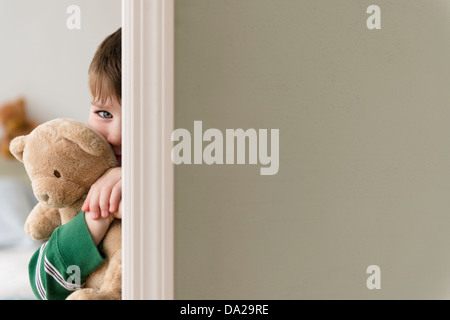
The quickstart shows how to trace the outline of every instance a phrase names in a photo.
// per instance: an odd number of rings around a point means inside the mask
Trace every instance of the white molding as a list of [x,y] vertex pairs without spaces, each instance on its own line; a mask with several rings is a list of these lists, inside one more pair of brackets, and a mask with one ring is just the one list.
[[122,159],[123,181],[122,207],[123,245],[123,299],[174,299],[173,218],[173,200],[174,196],[173,165],[171,158],[171,134],[173,130],[174,44],[174,0],[122,0],[122,65],[123,155]]

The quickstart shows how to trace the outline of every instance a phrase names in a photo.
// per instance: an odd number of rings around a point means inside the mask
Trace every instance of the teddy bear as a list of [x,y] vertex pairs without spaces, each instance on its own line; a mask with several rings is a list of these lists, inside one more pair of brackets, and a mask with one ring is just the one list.
[[9,149],[10,144],[11,140],[18,136],[25,135],[29,134],[32,130],[38,126],[39,122],[30,121],[27,119],[27,115],[25,106],[25,102],[24,98],[18,98],[17,100],[5,103],[0,109],[0,124],[2,128],[2,136],[0,142],[0,155],[6,158],[14,158]]
[[[48,239],[57,227],[70,221],[78,214],[92,184],[109,169],[118,166],[118,161],[111,147],[104,137],[83,123],[72,119],[56,119],[44,123],[35,128],[30,134],[14,138],[11,142],[10,147],[11,153],[24,164],[27,173],[31,181],[33,192],[38,201],[37,205],[33,208],[25,223],[25,233],[34,240],[43,240]],[[106,261],[88,277],[83,288],[75,291],[66,298],[70,300],[115,300],[121,299],[121,220],[115,219],[111,224],[103,240],[102,248],[107,257]]]

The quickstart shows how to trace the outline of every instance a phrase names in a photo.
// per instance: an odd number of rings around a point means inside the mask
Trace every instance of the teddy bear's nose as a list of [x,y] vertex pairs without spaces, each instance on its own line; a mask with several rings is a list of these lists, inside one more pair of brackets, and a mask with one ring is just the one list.
[[49,197],[48,194],[44,193],[45,194],[38,194],[38,199],[41,201],[48,201]]

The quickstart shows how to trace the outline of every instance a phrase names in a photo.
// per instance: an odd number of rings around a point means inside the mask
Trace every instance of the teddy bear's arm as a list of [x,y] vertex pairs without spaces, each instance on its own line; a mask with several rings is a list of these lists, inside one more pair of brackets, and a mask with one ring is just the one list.
[[56,228],[61,225],[61,221],[60,214],[58,209],[48,207],[40,203],[38,203],[33,209],[30,213],[25,223],[25,231],[27,235],[34,240],[43,240],[48,239]]

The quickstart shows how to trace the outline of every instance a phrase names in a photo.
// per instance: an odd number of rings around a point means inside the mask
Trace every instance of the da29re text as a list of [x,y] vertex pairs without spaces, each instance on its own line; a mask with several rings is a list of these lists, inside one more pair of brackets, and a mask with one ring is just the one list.
[[208,306],[209,307],[201,306],[196,306],[188,304],[189,305],[181,307],[180,314],[185,315],[203,315],[209,318],[215,313],[222,313],[228,315],[269,315],[269,310],[268,305],[257,305],[259,304],[251,305],[252,304],[246,305],[247,304],[233,305],[225,304],[222,308],[218,307]]

